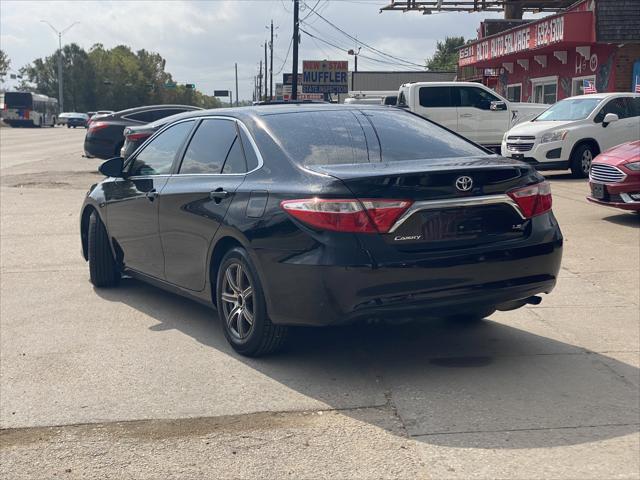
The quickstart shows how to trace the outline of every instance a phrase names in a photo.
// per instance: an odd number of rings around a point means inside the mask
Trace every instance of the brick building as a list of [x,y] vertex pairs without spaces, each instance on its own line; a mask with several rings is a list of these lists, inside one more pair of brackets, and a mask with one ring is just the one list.
[[635,84],[640,82],[640,0],[581,0],[561,12],[535,21],[509,20],[487,20],[481,24],[477,40],[460,49],[458,80],[477,81],[484,83],[512,101],[554,103],[558,100],[583,93],[584,79],[595,85],[598,92],[619,91],[634,91]]

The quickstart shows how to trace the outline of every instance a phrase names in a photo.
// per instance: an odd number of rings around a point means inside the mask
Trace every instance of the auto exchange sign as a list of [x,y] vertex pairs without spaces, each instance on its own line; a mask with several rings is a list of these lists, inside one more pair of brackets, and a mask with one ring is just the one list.
[[328,93],[333,94],[348,93],[348,61],[332,61],[324,60],[320,61],[306,60],[303,63],[303,79],[302,84],[304,93]]

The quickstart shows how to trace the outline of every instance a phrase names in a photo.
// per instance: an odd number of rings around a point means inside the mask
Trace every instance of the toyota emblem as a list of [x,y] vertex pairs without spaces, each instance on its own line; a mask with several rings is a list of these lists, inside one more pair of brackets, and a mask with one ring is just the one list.
[[467,176],[461,176],[456,179],[455,184],[456,187],[459,191],[466,192],[472,189],[473,184],[473,180],[471,177]]

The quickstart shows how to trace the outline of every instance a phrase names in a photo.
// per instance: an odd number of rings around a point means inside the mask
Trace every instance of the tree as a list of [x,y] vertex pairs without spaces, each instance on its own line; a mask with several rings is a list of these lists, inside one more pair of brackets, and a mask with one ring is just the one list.
[[[63,46],[62,54],[65,106],[74,111],[119,110],[145,105],[175,103],[194,105],[206,108],[216,108],[220,106],[219,100],[195,90],[187,89],[182,85],[171,89],[166,88],[166,84],[173,81],[171,74],[165,71],[166,62],[160,54],[143,50],[133,52],[128,46],[122,45],[106,50],[102,44],[95,44],[87,52],[76,44]],[[22,87],[54,97],[58,97],[57,52],[52,56],[36,59],[29,65],[23,67],[25,79],[21,84]]]
[[457,69],[458,61],[458,53],[457,49],[465,45],[465,41],[464,37],[446,37],[444,42],[438,41],[435,54],[425,62],[428,70],[445,71],[454,71]]
[[6,53],[2,50],[0,50],[0,82],[3,82],[5,77],[9,70],[10,64],[11,62]]

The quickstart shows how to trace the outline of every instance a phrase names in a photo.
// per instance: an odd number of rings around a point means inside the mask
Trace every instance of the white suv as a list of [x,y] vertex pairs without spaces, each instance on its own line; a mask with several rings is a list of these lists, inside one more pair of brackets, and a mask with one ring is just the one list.
[[632,93],[604,93],[576,96],[562,100],[553,105],[534,119],[514,126],[504,136],[500,150],[503,156],[519,159],[534,165],[539,170],[570,169],[575,177],[587,177],[592,159],[599,153],[617,145],[640,138],[640,95]]

